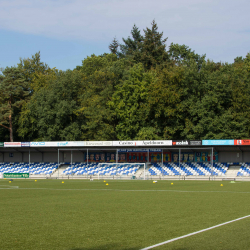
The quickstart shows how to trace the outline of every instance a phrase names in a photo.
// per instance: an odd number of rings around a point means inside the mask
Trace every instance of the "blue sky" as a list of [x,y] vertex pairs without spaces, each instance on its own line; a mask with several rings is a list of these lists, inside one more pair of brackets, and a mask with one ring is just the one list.
[[250,0],[177,0],[173,1],[167,0],[94,0],[90,1],[78,0],[0,0],[0,67],[13,66],[19,62],[19,58],[28,58],[40,50],[42,61],[47,63],[51,67],[55,67],[62,70],[72,69],[81,64],[83,59],[92,54],[99,55],[109,51],[108,46],[115,36],[121,42],[123,37],[128,37],[133,26],[135,24],[142,30],[150,26],[153,19],[158,23],[159,31],[163,31],[164,37],[168,37],[167,46],[172,42],[186,45],[200,54],[206,54],[206,58],[211,60],[232,63],[235,57],[240,56],[245,57],[250,51],[250,19],[249,14]]

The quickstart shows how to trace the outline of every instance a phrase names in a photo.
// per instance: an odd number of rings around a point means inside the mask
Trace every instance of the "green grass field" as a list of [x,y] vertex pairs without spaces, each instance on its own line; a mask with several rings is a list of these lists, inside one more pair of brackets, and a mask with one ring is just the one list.
[[[109,186],[104,181],[70,180],[49,180],[16,180],[12,181],[1,179],[0,184],[0,250],[10,249],[17,250],[27,249],[38,250],[42,249],[89,250],[114,249],[135,250],[140,249],[232,220],[245,216],[250,215],[250,182],[236,182],[236,183],[212,181],[159,181],[155,184],[151,181],[139,181],[135,180],[119,181],[108,181]],[[174,249],[178,250],[191,249],[250,249],[250,218],[241,220],[161,246],[154,249]]]

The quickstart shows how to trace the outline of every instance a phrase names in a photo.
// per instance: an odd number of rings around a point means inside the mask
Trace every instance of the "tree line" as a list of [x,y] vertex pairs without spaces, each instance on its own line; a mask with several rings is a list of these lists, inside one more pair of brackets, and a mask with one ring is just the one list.
[[134,24],[129,38],[123,38],[121,44],[115,38],[109,46],[110,52],[98,56],[92,55],[84,59],[81,65],[72,70],[61,71],[50,67],[40,60],[40,51],[28,59],[21,59],[17,66],[6,67],[0,76],[0,141],[44,141],[69,140],[73,141],[82,140],[117,140],[198,139],[242,139],[250,137],[250,53],[245,58],[237,57],[232,64],[211,61],[206,59],[205,55],[198,55],[186,45],[172,44],[166,46],[167,40],[159,30],[154,20],[149,28],[142,31]]

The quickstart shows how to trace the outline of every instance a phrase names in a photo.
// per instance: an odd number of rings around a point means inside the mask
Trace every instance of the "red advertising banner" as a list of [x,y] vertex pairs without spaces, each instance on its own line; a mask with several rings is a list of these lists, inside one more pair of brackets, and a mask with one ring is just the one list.
[[245,145],[250,145],[250,140],[234,140],[234,145],[240,145],[238,146]]

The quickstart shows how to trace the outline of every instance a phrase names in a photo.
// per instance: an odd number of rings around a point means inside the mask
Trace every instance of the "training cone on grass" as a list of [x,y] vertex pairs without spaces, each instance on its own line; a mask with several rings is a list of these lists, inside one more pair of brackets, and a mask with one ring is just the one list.
[[11,183],[11,181],[8,182]]
[[153,181],[153,183],[157,183],[157,181]]
[[64,183],[64,181],[61,182]]
[[170,184],[173,185],[173,183]]
[[109,185],[107,182],[106,185]]
[[37,182],[37,180],[34,181]]
[[223,184],[219,185],[222,186],[223,186]]
[[104,182],[106,182],[105,179]]

